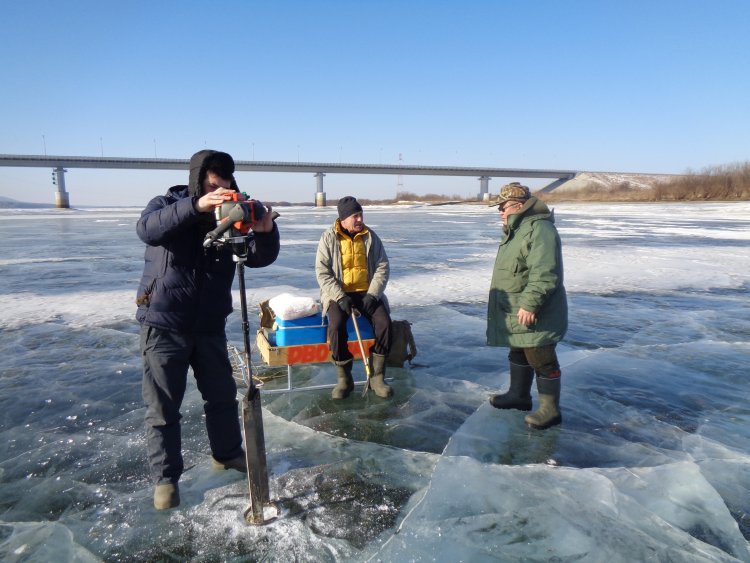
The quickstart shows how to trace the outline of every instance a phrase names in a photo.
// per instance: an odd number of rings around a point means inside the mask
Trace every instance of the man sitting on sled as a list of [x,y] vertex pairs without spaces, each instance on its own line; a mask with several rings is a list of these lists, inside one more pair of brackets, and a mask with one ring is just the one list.
[[372,324],[375,335],[375,343],[372,349],[372,375],[369,380],[370,386],[380,398],[390,397],[394,391],[384,381],[386,358],[390,347],[391,325],[388,303],[384,293],[389,277],[389,262],[383,245],[378,235],[364,224],[362,207],[354,197],[347,196],[340,199],[337,206],[339,218],[321,235],[316,256],[315,268],[317,281],[320,287],[323,314],[328,314],[328,340],[334,365],[336,369],[338,382],[332,393],[334,400],[348,397],[354,387],[352,372],[353,359],[347,344],[348,339],[347,322],[355,309]]

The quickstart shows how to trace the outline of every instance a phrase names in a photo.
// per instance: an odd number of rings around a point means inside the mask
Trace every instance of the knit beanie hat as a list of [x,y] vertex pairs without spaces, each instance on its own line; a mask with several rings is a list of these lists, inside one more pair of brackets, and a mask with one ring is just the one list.
[[363,211],[362,207],[356,199],[352,196],[345,196],[339,200],[337,206],[339,218],[342,221],[354,214]]

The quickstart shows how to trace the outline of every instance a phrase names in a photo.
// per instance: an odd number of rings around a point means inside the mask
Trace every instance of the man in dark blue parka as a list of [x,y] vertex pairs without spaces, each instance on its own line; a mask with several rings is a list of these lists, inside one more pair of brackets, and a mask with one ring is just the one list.
[[[137,319],[141,325],[140,339],[144,370],[142,389],[145,404],[148,454],[151,475],[155,484],[154,505],[158,510],[179,506],[178,481],[183,471],[180,424],[180,407],[186,388],[188,367],[192,367],[198,388],[205,402],[206,427],[215,468],[247,471],[238,414],[237,392],[227,351],[225,322],[232,309],[231,289],[236,268],[229,245],[202,247],[206,234],[216,226],[213,210],[229,194],[238,190],[234,177],[234,162],[230,154],[204,149],[192,156],[190,163],[189,185],[174,186],[163,196],[156,197],[149,202],[137,223],[137,234],[146,245],[144,270],[137,294]],[[279,231],[269,210],[253,227],[248,237],[247,267],[265,267],[275,262],[279,251]]]

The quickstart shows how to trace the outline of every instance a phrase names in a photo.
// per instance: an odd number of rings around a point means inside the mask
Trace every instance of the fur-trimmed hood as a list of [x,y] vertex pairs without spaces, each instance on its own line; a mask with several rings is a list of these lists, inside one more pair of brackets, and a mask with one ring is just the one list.
[[[221,151],[206,149],[195,153],[190,160],[189,180],[188,185],[189,194],[191,197],[195,196],[200,197],[203,195],[202,190],[202,185],[206,175],[205,162],[208,157]],[[231,186],[234,190],[239,191],[233,175],[231,181]]]

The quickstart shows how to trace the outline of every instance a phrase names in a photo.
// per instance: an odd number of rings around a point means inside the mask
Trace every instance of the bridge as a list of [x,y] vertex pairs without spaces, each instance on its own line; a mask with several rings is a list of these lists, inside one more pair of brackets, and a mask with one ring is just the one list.
[[[488,187],[490,178],[549,178],[554,180],[539,191],[551,191],[576,175],[577,171],[567,170],[495,168],[437,166],[348,164],[257,161],[247,161],[235,160],[236,171],[265,172],[312,173],[316,179],[316,188],[315,199],[316,206],[326,206],[326,200],[322,179],[328,174],[377,174],[400,175],[455,176],[475,176],[480,182],[479,200],[486,200],[489,196]],[[67,156],[11,155],[0,155],[0,166],[11,167],[41,167],[52,168],[57,188],[55,206],[62,208],[69,208],[69,195],[65,188],[65,173],[67,168],[189,170],[189,159],[134,158]]]

